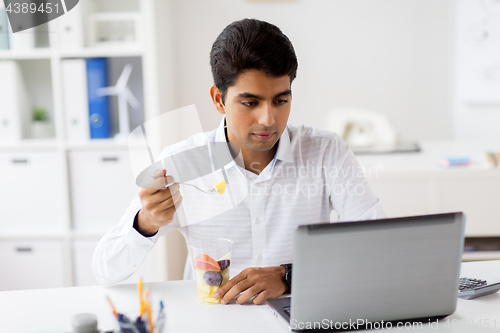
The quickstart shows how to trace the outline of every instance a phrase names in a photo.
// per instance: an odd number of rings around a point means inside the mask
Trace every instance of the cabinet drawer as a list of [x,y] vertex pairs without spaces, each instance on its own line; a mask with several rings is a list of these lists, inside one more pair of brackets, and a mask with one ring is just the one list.
[[443,182],[443,211],[463,211],[466,215],[466,219],[465,236],[496,236],[500,235],[500,216],[497,211],[500,194],[500,175],[495,177],[493,176],[486,178],[479,177]]
[[127,150],[121,151],[72,151],[68,152],[71,195],[73,228],[79,231],[90,231],[105,232],[117,224],[134,196],[138,193],[138,188],[135,184]]
[[[92,272],[92,261],[95,248],[99,240],[95,239],[83,239],[73,241],[73,266],[74,286],[85,286],[98,284]],[[130,277],[121,283],[137,283],[138,279],[142,278],[144,282],[152,282],[158,280],[159,272],[156,271],[158,266],[154,262],[154,258],[151,252],[137,271]]]
[[62,194],[63,184],[60,155],[56,152],[48,151],[44,152],[0,152],[0,202],[2,202],[2,210],[0,218],[0,231],[11,231],[42,230],[46,232],[63,230],[64,222],[64,208],[66,204]]
[[431,214],[439,212],[439,187],[437,183],[424,179],[414,182],[403,179],[389,181],[385,180],[378,181],[374,180],[370,180],[370,185],[376,196],[380,198],[385,211],[388,217],[394,217],[418,215]]
[[2,268],[2,272],[0,280],[0,291],[27,289],[46,288],[58,288],[64,286],[62,247],[62,241],[33,241],[0,241],[0,264]]

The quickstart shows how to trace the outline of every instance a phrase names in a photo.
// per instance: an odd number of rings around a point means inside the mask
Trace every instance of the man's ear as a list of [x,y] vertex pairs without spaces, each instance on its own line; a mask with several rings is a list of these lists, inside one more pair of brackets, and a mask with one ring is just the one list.
[[214,85],[210,88],[210,94],[215,107],[216,107],[217,111],[222,114],[225,114],[224,104],[223,103],[221,93],[219,89]]

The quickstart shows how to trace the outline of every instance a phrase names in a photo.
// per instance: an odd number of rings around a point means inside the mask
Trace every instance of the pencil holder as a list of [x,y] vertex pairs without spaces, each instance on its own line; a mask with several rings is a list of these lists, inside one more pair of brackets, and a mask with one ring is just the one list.
[[[128,314],[119,314],[117,320],[118,324],[118,328],[114,333],[151,333],[152,331],[149,322],[145,316],[141,319],[138,318],[135,312]],[[154,333],[162,333],[165,322],[165,317],[162,312],[158,317],[159,318],[154,318],[153,323],[154,329]]]

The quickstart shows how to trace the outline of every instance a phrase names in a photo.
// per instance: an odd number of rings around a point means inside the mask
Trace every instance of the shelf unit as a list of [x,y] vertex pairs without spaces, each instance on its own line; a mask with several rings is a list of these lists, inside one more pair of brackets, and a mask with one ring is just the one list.
[[[113,139],[92,140],[76,143],[67,141],[65,122],[64,95],[65,88],[62,81],[62,63],[65,59],[102,57],[115,59],[122,62],[131,59],[140,63],[141,71],[143,120],[151,119],[172,107],[172,95],[168,92],[158,94],[158,87],[170,86],[171,77],[158,75],[158,67],[165,68],[158,60],[169,62],[168,43],[168,31],[158,36],[159,27],[166,25],[161,21],[169,18],[168,1],[158,0],[85,0],[90,6],[108,13],[113,11],[120,12],[123,8],[128,12],[134,12],[142,21],[138,43],[107,46],[91,46],[87,37],[82,48],[69,49],[60,44],[61,26],[57,19],[46,24],[50,47],[25,50],[0,50],[0,61],[12,60],[19,63],[36,62],[36,67],[45,66],[42,70],[48,73],[43,79],[46,84],[45,88],[40,84],[32,89],[50,89],[51,104],[49,112],[54,128],[54,137],[46,139],[26,138],[20,141],[0,142],[0,168],[18,168],[19,174],[0,176],[0,183],[3,187],[0,197],[13,214],[0,218],[0,263],[9,262],[15,266],[3,268],[14,272],[8,277],[15,282],[7,286],[0,284],[0,290],[23,289],[34,287],[64,287],[90,284],[89,270],[77,266],[77,260],[84,260],[87,266],[91,257],[92,248],[105,231],[117,223],[137,190],[127,158],[127,144]],[[75,222],[75,203],[71,199],[78,196],[102,196],[102,189],[112,192],[112,187],[122,183],[131,194],[112,207],[117,212],[104,228],[81,228],[93,221],[80,221],[79,228]],[[61,271],[63,275],[56,284],[37,285],[38,272],[32,272],[31,276],[19,276],[20,282],[16,284],[16,271],[27,274],[14,263],[23,261],[26,252],[32,253],[34,260],[40,260],[41,253],[36,246],[51,242],[59,247]],[[111,167],[107,172],[119,173],[131,176],[122,180],[104,178],[99,185],[92,188],[88,184],[78,184],[80,192],[75,192],[75,185],[85,174],[89,180],[104,172],[98,167],[85,171],[86,157],[100,154],[118,154],[120,158],[111,158],[112,162],[120,161],[120,165]],[[167,259],[167,244],[163,237],[143,264],[144,268],[140,273],[146,281],[165,280],[170,276]],[[36,201],[24,202],[24,193],[34,192],[41,201],[56,202],[54,210],[42,213],[33,212],[31,208]],[[30,179],[36,160],[30,160],[33,156],[40,156],[41,165],[50,165],[53,174]],[[12,250],[8,246],[19,243],[29,245],[17,248],[18,253],[10,254],[6,252]],[[82,11],[82,22],[88,22],[89,12]],[[49,263],[54,264],[49,251],[44,258]],[[110,201],[109,197],[96,197],[96,201]],[[22,216],[31,216],[24,220],[14,215],[16,211]],[[31,73],[22,73],[25,80],[30,80]],[[79,164],[75,164],[73,156],[79,156]],[[51,224],[55,225],[50,230],[45,227]],[[135,276],[127,282],[136,282]],[[78,167],[79,173],[71,176]],[[16,157],[19,164],[14,166]],[[58,213],[61,219],[54,218]],[[110,86],[114,83],[110,77]],[[10,184],[8,179],[14,177]],[[13,196],[11,190],[18,195]]]

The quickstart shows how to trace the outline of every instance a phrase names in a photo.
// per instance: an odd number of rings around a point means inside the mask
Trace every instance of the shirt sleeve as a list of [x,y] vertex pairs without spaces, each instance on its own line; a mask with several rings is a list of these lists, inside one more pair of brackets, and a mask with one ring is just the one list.
[[375,219],[380,219],[386,217],[384,210],[380,201],[370,187],[365,177],[362,169],[352,151],[347,144],[343,143],[343,147],[345,152],[343,162],[340,167],[336,166],[337,174],[332,181],[330,187],[330,199],[333,209],[339,214],[339,222]]
[[170,230],[179,225],[177,218],[177,214],[174,215],[174,220],[166,226],[161,227],[159,231],[152,237],[146,237],[139,233],[133,226],[135,217],[138,213],[142,206],[139,196],[136,195],[118,224],[101,238],[94,252],[92,266],[93,273],[98,282],[102,284],[110,284],[120,282],[131,276],[140,266],[149,252],[154,246],[159,238]]

